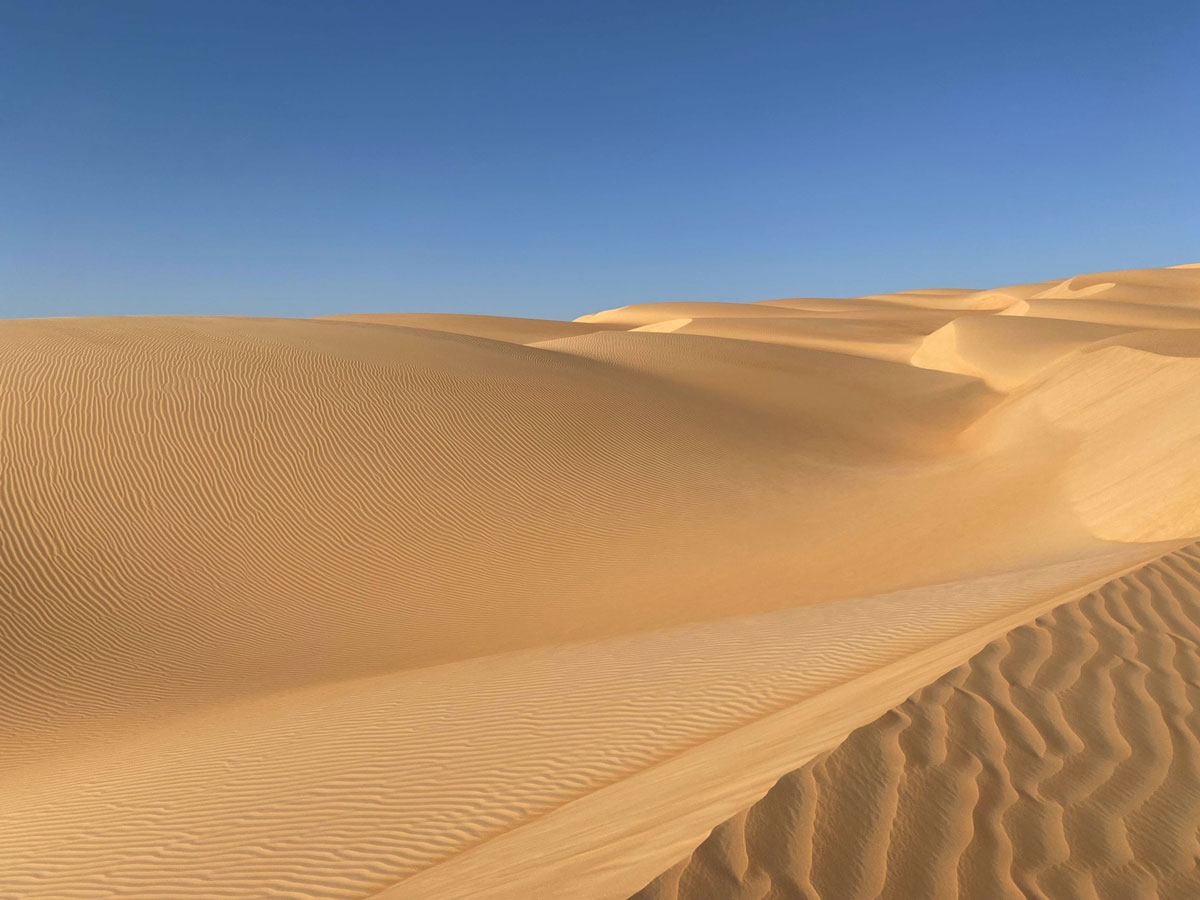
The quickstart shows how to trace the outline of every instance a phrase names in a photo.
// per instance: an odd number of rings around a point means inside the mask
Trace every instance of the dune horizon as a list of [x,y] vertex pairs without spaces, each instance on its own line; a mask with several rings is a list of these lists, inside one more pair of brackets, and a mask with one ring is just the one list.
[[292,898],[296,900],[807,900],[1200,897],[1200,262],[982,289],[927,288],[858,297],[632,304],[565,321],[442,313],[344,314],[310,318],[135,316],[1,320],[0,520],[0,900]]

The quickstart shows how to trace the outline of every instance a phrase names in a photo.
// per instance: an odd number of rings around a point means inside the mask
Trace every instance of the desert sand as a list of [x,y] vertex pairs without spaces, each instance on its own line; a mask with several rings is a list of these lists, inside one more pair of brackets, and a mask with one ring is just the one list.
[[0,898],[246,899],[765,900],[877,898],[1188,898],[1200,895],[1200,266],[1109,272],[987,290],[931,289],[861,297],[632,305],[565,322],[446,314],[345,315],[318,319],[139,317],[0,321]]

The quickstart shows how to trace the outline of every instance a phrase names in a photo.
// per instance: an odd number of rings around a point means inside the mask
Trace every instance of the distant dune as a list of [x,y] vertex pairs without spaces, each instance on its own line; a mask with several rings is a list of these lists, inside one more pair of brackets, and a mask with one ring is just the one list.
[[1200,330],[1200,267],[1119,271],[989,290],[917,290],[862,298],[639,304],[562,322],[443,314],[346,315],[313,320],[187,317],[0,321],[0,898],[199,898],[717,900],[1200,897]]

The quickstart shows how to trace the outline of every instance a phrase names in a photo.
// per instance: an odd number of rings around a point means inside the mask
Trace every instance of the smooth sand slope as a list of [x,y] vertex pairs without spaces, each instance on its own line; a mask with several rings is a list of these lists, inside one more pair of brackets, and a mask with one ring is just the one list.
[[[561,322],[450,315],[358,315],[315,320],[127,318],[0,321],[0,898],[626,898],[687,857],[719,823],[751,807],[777,782],[1016,627],[1133,571],[1159,571],[1200,533],[1200,268],[1115,272],[986,291],[914,291],[866,298],[646,304]],[[1007,676],[987,679],[984,702],[1002,704]],[[1138,715],[1154,716],[1163,695],[1145,691]],[[871,822],[897,816],[872,799]],[[1170,618],[1147,625],[1175,642]],[[1110,701],[1074,686],[1082,704]]]

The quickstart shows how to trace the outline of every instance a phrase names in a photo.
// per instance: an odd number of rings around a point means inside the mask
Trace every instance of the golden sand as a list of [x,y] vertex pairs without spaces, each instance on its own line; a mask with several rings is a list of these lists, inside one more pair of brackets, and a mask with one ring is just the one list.
[[1199,897],[1200,586],[1200,267],[1106,272],[993,290],[927,290],[860,298],[641,304],[563,322],[454,315],[356,315],[313,320],[143,317],[0,321],[0,898],[443,900],[450,898],[765,898]]

